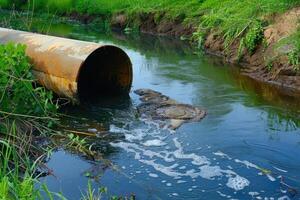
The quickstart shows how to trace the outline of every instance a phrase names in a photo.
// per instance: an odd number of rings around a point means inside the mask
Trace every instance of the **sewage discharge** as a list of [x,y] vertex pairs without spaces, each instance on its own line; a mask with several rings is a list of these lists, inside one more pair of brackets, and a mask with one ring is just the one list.
[[26,45],[26,53],[33,65],[33,73],[40,84],[51,90],[61,97],[66,97],[76,101],[84,97],[90,98],[96,96],[101,96],[109,94],[116,94],[129,93],[132,83],[132,65],[130,60],[126,53],[121,49],[115,46],[75,40],[26,32],[9,29],[0,28],[0,43],[5,43],[12,42]]

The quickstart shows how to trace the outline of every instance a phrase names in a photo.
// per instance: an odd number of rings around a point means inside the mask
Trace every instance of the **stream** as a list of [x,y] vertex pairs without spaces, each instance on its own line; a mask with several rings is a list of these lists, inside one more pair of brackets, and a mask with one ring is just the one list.
[[[140,102],[138,96],[131,92],[130,97],[102,99],[76,106],[67,106],[62,109],[62,113],[75,117],[63,119],[63,124],[70,129],[85,132],[97,132],[107,128],[110,133],[94,138],[93,145],[108,160],[113,163],[114,167],[108,167],[103,161],[93,161],[73,152],[63,149],[55,150],[46,165],[53,170],[54,176],[48,176],[40,179],[48,186],[50,191],[61,192],[69,199],[79,199],[86,190],[89,178],[95,190],[100,187],[107,187],[109,195],[129,196],[133,194],[139,199],[260,199],[268,200],[277,199],[300,199],[300,104],[299,97],[291,92],[255,81],[242,75],[237,67],[225,64],[219,59],[212,56],[201,54],[186,42],[166,37],[158,37],[140,34],[106,33],[94,27],[71,23],[53,23],[47,32],[52,35],[107,44],[112,44],[122,48],[129,56],[133,64],[134,76],[132,91],[141,88],[150,88],[160,92],[180,102],[204,108],[208,114],[202,121],[184,124],[176,131],[161,128],[153,122],[139,119],[136,114],[136,107]],[[41,25],[33,26],[32,31],[41,31]]]

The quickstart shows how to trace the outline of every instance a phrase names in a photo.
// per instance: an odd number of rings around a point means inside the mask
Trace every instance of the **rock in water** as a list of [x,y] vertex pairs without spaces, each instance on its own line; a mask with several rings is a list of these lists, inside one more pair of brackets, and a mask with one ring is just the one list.
[[190,122],[200,121],[202,119],[206,116],[206,111],[194,106],[180,103],[164,95],[159,92],[149,89],[139,89],[133,92],[138,95],[139,95],[142,102],[137,108],[140,115],[143,118],[160,122],[165,126],[169,128],[174,130],[180,127],[183,123]]

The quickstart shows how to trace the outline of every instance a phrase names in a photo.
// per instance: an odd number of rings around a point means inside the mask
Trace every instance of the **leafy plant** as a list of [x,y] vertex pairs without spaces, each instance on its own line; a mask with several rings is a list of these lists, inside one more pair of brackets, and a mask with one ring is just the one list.
[[203,47],[205,40],[206,33],[203,31],[202,31],[200,27],[199,27],[197,31],[193,33],[192,38],[193,41],[197,42],[197,47],[198,49],[202,49],[205,47]]
[[289,54],[288,52],[288,55],[289,63],[291,64],[294,70],[300,70],[300,51],[297,49],[292,50]]
[[[31,72],[31,66],[28,58],[25,54],[25,46],[23,45],[10,43],[6,45],[0,45],[0,84],[0,116],[5,116],[6,119],[16,119],[22,117],[27,118],[25,117],[39,119],[49,116],[48,121],[39,121],[50,126],[53,122],[51,116],[54,116],[58,108],[58,104],[54,104],[52,92],[48,91],[45,88],[36,86],[33,75]],[[4,127],[0,123],[0,127]]]
[[298,31],[293,35],[292,36],[291,40],[294,44],[293,43],[294,47],[293,50],[288,54],[289,62],[292,66],[293,66],[294,70],[300,70],[300,29],[298,29]]
[[277,49],[282,49],[282,50],[278,52],[282,52],[283,55],[287,56],[289,64],[292,66],[295,71],[296,71],[300,70],[300,29],[293,34],[285,38],[284,38],[277,43],[276,46]]
[[36,180],[35,176],[37,165],[42,159],[38,156],[33,156],[41,150],[32,144],[32,134],[36,131],[40,134],[48,132],[48,127],[55,122],[56,113],[58,106],[53,103],[53,98],[52,93],[41,87],[36,86],[34,78],[31,72],[31,66],[25,52],[26,47],[22,45],[10,43],[6,45],[0,45],[0,146],[1,150],[0,155],[0,199],[11,200],[17,199],[32,200],[37,199],[40,195],[38,189],[34,187]]
[[255,20],[255,21],[251,23],[251,25],[244,38],[245,38],[244,42],[245,46],[251,54],[253,53],[256,48],[258,44],[260,44],[263,38],[263,29],[262,22],[258,20]]

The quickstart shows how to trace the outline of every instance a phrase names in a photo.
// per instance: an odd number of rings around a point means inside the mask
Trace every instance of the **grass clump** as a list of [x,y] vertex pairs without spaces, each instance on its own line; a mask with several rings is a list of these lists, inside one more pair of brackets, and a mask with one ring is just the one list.
[[264,17],[276,13],[284,12],[284,11],[297,5],[297,1],[289,0],[246,0],[242,1],[234,0],[225,0],[223,1],[205,0],[198,10],[203,10],[204,14],[201,18],[200,30],[205,30],[208,32],[212,30],[216,32],[224,38],[224,46],[227,50],[234,42],[239,41],[239,58],[245,49],[251,54],[254,52],[258,45],[262,43],[264,29],[269,23]]
[[289,63],[292,65],[293,69],[297,71],[300,70],[300,30],[298,30],[292,37],[291,41],[293,41],[294,45],[292,49],[288,54]]
[[56,113],[58,106],[52,102],[53,97],[52,92],[46,90],[42,87],[34,87],[34,78],[30,70],[31,68],[28,57],[25,54],[25,47],[24,45],[9,43],[10,44],[0,46],[0,75],[0,96],[1,112],[6,112],[16,116],[23,114],[24,115],[31,115],[37,117],[49,116]]
[[55,118],[58,107],[53,101],[53,97],[51,92],[47,91],[44,88],[35,86],[35,81],[30,70],[31,66],[25,52],[25,46],[10,43],[6,45],[0,45],[0,128],[0,199],[10,200],[19,199],[26,200],[37,199],[40,195],[39,191],[34,186],[39,175],[37,170],[40,162],[41,164],[44,151],[35,145],[34,136],[38,134],[46,134],[51,126],[56,122]]
[[[26,157],[20,158],[18,147],[15,146],[15,143],[12,142],[7,138],[3,139],[0,139],[1,152],[0,157],[0,200],[12,200],[17,199],[28,200],[32,200],[36,199],[39,195],[39,191],[34,188],[35,179],[32,175],[33,165],[29,166],[27,161],[20,159],[26,159]],[[9,132],[9,135],[16,135],[16,128],[14,124]],[[23,164],[26,163],[26,165]]]
[[[65,141],[65,147],[71,151],[76,151],[87,157],[91,158],[102,156],[95,153],[87,143],[85,139],[73,134],[67,134],[67,130],[63,135],[60,131],[56,131],[55,128],[60,127],[58,110],[59,106],[54,100],[52,92],[48,91],[44,88],[37,85],[31,70],[31,65],[28,58],[25,53],[26,49],[24,45],[11,43],[4,45],[0,45],[0,200],[20,200],[51,199],[67,199],[61,194],[50,192],[45,184],[40,184],[37,178],[50,174],[49,170],[44,163],[53,149],[64,145],[55,145],[55,137],[59,138],[58,140]],[[86,195],[83,195],[82,199],[102,199],[103,195],[107,195],[106,189],[100,188],[97,192],[92,189],[91,183],[89,183]],[[39,143],[38,138],[45,138],[46,136],[53,137],[53,141],[49,139],[49,144],[43,145]]]

